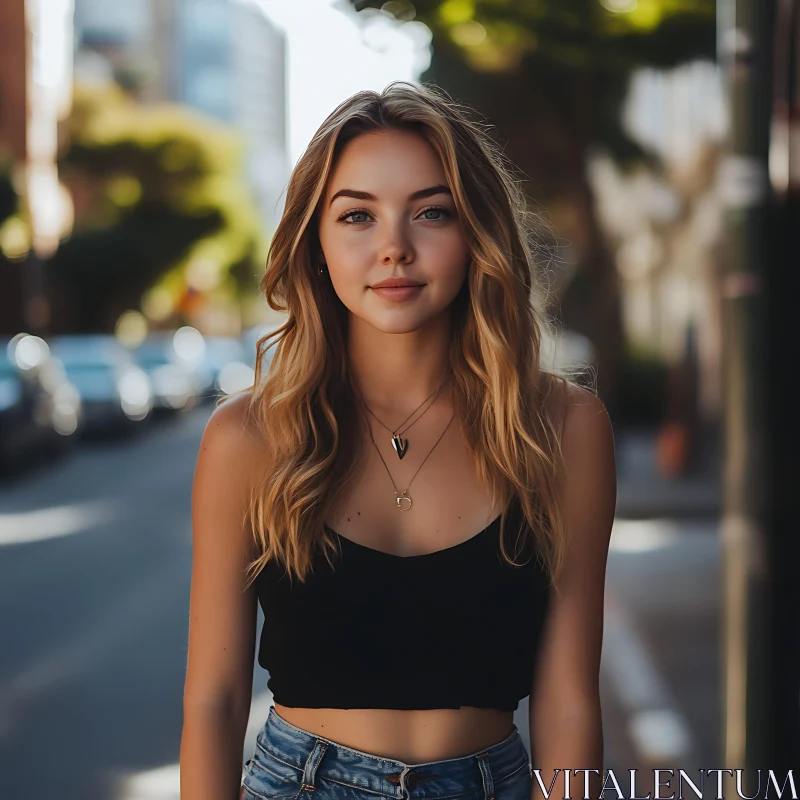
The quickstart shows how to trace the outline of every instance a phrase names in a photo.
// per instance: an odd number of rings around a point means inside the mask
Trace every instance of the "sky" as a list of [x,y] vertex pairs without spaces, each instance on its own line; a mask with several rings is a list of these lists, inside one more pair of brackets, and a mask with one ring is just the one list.
[[260,6],[275,24],[283,28],[287,36],[287,61],[288,141],[291,166],[296,163],[318,126],[337,105],[355,92],[365,89],[381,90],[392,80],[418,81],[421,73],[430,63],[430,31],[420,22],[399,23],[386,13],[375,11],[356,13],[346,0],[243,0]]

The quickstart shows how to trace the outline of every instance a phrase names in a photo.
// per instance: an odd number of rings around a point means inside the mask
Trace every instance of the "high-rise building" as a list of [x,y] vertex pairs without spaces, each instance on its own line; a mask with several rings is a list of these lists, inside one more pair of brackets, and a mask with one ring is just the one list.
[[156,65],[150,51],[153,29],[148,0],[129,0],[124,3],[116,3],[105,0],[75,0],[75,75],[78,80],[100,82],[118,79],[125,75],[138,75],[143,87],[144,99],[152,98],[152,93],[148,94],[155,79]]
[[124,3],[116,3],[105,0],[76,0],[74,18],[75,29],[80,31],[80,45],[85,46],[103,46],[115,42],[121,46],[144,41],[148,33],[150,24],[148,3],[144,0],[130,0]]
[[234,126],[244,135],[247,145],[247,176],[255,193],[265,226],[271,230],[277,224],[282,208],[281,196],[289,172],[286,124],[286,42],[284,33],[253,0],[129,0],[121,4],[104,0],[76,0],[75,19],[79,50],[76,56],[76,72],[79,77],[128,77],[136,79],[141,101],[175,101]]
[[288,175],[288,153],[286,127],[286,45],[284,32],[269,19],[261,8],[246,0],[175,0],[175,77],[176,99],[202,112],[231,123],[245,134],[248,150],[248,173],[252,178],[264,221],[273,228],[280,216],[281,194]]

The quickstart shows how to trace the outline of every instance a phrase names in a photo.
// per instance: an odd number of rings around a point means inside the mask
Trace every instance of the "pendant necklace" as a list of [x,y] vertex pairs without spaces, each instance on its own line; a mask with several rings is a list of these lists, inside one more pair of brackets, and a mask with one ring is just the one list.
[[408,492],[414,479],[426,461],[443,437],[452,422],[455,415],[452,415],[446,427],[433,446],[412,477],[407,487],[404,491],[399,491],[396,485],[377,445],[372,434],[372,430],[368,419],[367,421],[370,437],[392,483],[395,493],[395,499],[396,507],[401,511],[405,511],[410,509],[412,505],[412,500]]
[[[435,401],[446,380],[446,373],[436,390],[422,402],[397,428],[393,429],[388,426],[380,420],[377,416],[367,405],[359,390],[359,395],[362,403],[367,410],[378,422],[381,425],[392,434],[391,442],[394,449],[401,461],[408,451],[408,439],[401,436],[406,433],[428,411]],[[423,413],[403,430],[403,426],[408,420],[416,414],[423,405],[432,398],[434,398]]]

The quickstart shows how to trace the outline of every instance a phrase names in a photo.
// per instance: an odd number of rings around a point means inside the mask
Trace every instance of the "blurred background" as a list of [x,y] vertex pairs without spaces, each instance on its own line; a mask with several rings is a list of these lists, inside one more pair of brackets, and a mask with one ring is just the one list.
[[[800,172],[800,4],[796,0],[453,0],[2,0],[0,18],[0,794],[4,799],[177,800],[191,559],[190,492],[198,443],[216,397],[253,384],[257,339],[280,322],[256,291],[291,169],[317,126],[340,101],[361,88],[382,89],[390,80],[434,81],[482,114],[525,177],[531,204],[552,226],[557,242],[546,263],[555,303],[545,359],[595,380],[614,422],[620,490],[608,566],[602,672],[606,768],[652,770],[743,769],[745,792],[758,792],[756,768],[785,771],[800,764],[800,671],[797,567],[800,551],[795,504],[797,425],[791,375],[799,362],[795,305]],[[271,705],[266,673],[256,666],[246,758]],[[515,720],[528,741],[525,700]],[[652,791],[644,771],[636,790]]]

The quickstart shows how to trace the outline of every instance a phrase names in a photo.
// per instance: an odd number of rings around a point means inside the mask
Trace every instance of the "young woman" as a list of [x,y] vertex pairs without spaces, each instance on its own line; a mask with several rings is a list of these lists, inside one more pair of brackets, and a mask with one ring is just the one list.
[[[535,283],[537,236],[518,183],[485,129],[439,89],[397,82],[380,93],[360,92],[339,106],[323,123],[292,173],[283,217],[275,233],[262,286],[271,308],[288,312],[286,324],[258,344],[261,352],[276,339],[275,356],[264,381],[215,408],[202,439],[193,486],[193,567],[181,766],[182,800],[294,800],[379,800],[383,798],[524,800],[552,786],[555,798],[565,796],[564,770],[597,770],[572,775],[571,795],[599,794],[603,752],[599,690],[605,567],[616,496],[612,430],[605,408],[593,393],[543,369],[539,357],[542,317]],[[242,745],[250,708],[258,602],[266,615],[258,654],[275,701],[242,776]],[[513,719],[519,700],[529,696],[532,765]]]

